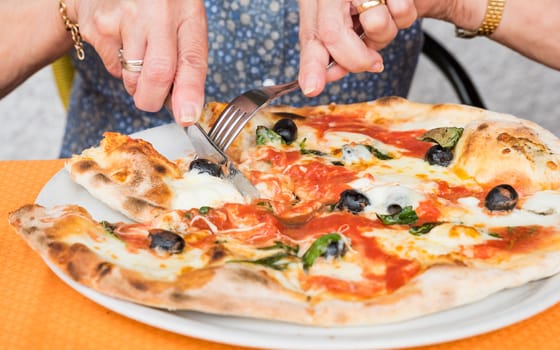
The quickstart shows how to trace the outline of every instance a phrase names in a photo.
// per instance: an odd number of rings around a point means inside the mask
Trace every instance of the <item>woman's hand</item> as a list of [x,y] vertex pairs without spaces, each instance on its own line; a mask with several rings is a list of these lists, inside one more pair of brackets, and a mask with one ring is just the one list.
[[[365,10],[361,14],[357,14],[356,6],[371,1],[363,0],[300,0],[300,37],[301,51],[299,81],[303,92],[309,96],[316,96],[321,93],[326,83],[341,78],[349,72],[381,72],[383,68],[383,60],[378,51],[385,47],[396,37],[398,29],[407,28],[417,19],[417,11],[413,0],[387,0],[386,4],[382,3]],[[352,28],[352,15],[358,15],[366,37],[362,41]],[[329,54],[338,63],[330,69],[326,69],[329,59]]]
[[[68,14],[71,19],[79,24],[82,37],[95,48],[110,73],[116,77],[122,77],[126,90],[133,96],[136,106],[140,109],[152,112],[160,110],[171,90],[173,111],[178,123],[185,125],[198,120],[204,100],[204,86],[207,69],[207,28],[206,15],[203,0],[176,1],[128,0],[111,0],[79,1],[67,0]],[[129,60],[144,60],[141,72],[133,72],[122,69],[118,51],[123,48],[123,58]]]

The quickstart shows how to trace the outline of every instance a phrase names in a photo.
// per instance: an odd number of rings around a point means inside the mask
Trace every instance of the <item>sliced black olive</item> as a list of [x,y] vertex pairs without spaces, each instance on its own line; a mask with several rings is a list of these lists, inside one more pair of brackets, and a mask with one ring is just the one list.
[[273,127],[273,131],[280,135],[286,144],[290,144],[297,139],[297,127],[295,123],[291,119],[287,118],[283,118],[276,122]]
[[346,190],[341,193],[340,198],[336,206],[340,209],[346,209],[355,214],[356,214],[364,210],[365,207],[370,204],[369,199],[363,194],[355,190],[351,189],[352,190]]
[[392,215],[398,214],[398,213],[402,212],[403,208],[398,204],[392,204],[387,207],[387,214]]
[[346,246],[344,240],[337,240],[339,241],[334,241],[330,243],[327,247],[325,253],[322,255],[326,258],[335,258],[342,257],[346,252]]
[[217,164],[206,159],[201,158],[197,158],[191,162],[189,166],[189,171],[194,169],[201,173],[205,173],[217,177],[222,177],[223,173],[222,168]]
[[453,154],[451,150],[447,148],[444,148],[439,145],[435,145],[430,147],[425,156],[425,160],[431,165],[438,165],[446,167],[450,164],[453,158]]
[[493,188],[487,195],[485,199],[485,205],[489,210],[496,211],[505,211],[512,210],[516,206],[518,199],[518,195],[514,188],[507,184],[502,184]]
[[184,249],[185,243],[184,239],[179,235],[173,232],[161,229],[154,229],[149,231],[148,237],[150,240],[150,248],[155,249],[159,249],[173,254],[177,253],[181,253]]

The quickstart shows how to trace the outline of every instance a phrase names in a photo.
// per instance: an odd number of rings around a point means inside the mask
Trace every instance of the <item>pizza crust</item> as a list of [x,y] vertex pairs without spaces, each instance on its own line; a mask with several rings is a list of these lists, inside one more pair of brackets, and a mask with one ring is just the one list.
[[87,212],[78,207],[65,207],[49,210],[37,205],[28,205],[10,214],[9,220],[19,234],[47,261],[54,264],[66,275],[79,283],[114,297],[168,310],[193,310],[217,314],[250,317],[318,326],[348,326],[380,324],[400,321],[428,314],[473,302],[504,289],[519,286],[534,280],[547,277],[560,272],[560,252],[538,251],[513,261],[510,268],[506,262],[499,267],[472,267],[461,265],[435,265],[392,294],[368,300],[350,301],[311,297],[284,288],[262,268],[243,264],[228,264],[189,271],[170,281],[148,279],[139,272],[124,268],[108,261],[82,243],[68,244],[63,242],[63,237],[68,234],[64,220],[50,215],[58,215],[67,219],[66,213],[75,212],[80,219],[70,218],[73,222],[82,220],[92,225],[79,224],[88,230],[96,230]]

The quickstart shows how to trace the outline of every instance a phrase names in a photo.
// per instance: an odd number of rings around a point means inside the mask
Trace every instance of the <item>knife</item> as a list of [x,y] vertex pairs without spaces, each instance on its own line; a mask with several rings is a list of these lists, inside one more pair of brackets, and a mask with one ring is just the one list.
[[[224,179],[232,183],[247,201],[251,201],[261,196],[255,187],[219,148],[215,145],[201,126],[197,123],[194,124],[183,128],[190,140],[194,148],[196,154],[196,158],[200,158],[208,160],[219,165],[222,169]],[[174,117],[171,106],[171,95],[169,94],[164,104],[171,116]]]
[[259,192],[255,187],[219,148],[212,142],[207,134],[201,126],[197,123],[190,126],[184,127],[184,129],[190,140],[196,152],[196,157],[206,159],[215,163],[222,167],[224,178],[232,183],[243,196],[246,200],[250,201],[259,197]]

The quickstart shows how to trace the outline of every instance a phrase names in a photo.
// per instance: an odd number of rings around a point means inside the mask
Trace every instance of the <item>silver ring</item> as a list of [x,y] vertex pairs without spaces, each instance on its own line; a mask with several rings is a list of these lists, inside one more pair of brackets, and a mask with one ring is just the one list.
[[123,49],[119,49],[119,58],[121,65],[122,69],[132,72],[140,72],[142,69],[143,63],[143,59],[127,60],[125,59],[123,53]]
[[386,0],[369,0],[371,1],[366,1],[360,4],[355,6],[356,10],[360,14],[368,10],[378,6],[381,5],[386,5]]

